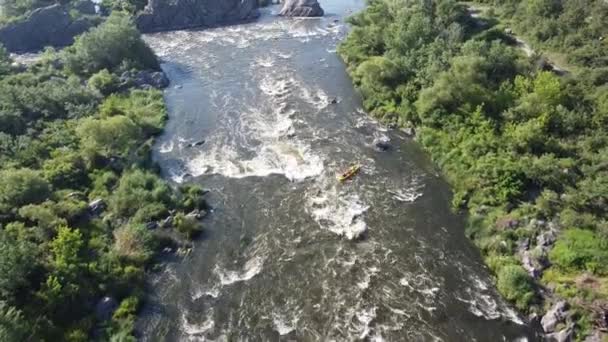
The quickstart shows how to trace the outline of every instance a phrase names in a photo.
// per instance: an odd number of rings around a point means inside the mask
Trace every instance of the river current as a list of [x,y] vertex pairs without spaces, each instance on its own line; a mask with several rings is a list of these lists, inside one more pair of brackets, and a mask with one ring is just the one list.
[[[203,222],[206,231],[186,258],[166,265],[152,280],[151,296],[138,325],[144,341],[534,341],[533,331],[524,324],[516,312],[499,297],[476,249],[464,235],[462,218],[449,211],[450,190],[416,143],[400,131],[387,129],[367,116],[335,49],[346,33],[345,16],[364,7],[363,0],[328,0],[321,2],[326,11],[325,18],[295,19],[276,17],[277,7],[264,8],[260,19],[252,23],[205,30],[180,31],[147,35],[146,40],[163,60],[163,68],[172,82],[165,94],[170,116],[165,132],[158,140],[154,154],[166,177],[176,183],[197,183],[210,190],[208,200],[214,210]],[[335,174],[354,163],[360,163],[363,169],[353,180],[340,185]],[[390,139],[391,149],[380,153],[373,146],[374,138]],[[204,140],[203,144],[191,148],[191,143]]]

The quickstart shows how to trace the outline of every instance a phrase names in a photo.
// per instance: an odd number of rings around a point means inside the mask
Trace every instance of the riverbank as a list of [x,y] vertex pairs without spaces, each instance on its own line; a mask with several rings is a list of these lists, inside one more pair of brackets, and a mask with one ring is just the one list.
[[202,230],[199,219],[205,215],[206,205],[201,187],[188,185],[174,189],[158,175],[158,167],[151,159],[151,147],[155,137],[163,131],[167,116],[161,89],[169,84],[152,50],[143,42],[130,17],[114,13],[99,26],[77,37],[74,44],[60,51],[48,51],[26,65],[15,64],[4,49],[0,56],[0,179],[0,341],[36,340],[47,341],[134,340],[135,318],[144,297],[145,275],[152,271],[159,256],[187,253],[190,239]]
[[602,160],[606,134],[601,118],[607,114],[594,85],[575,79],[561,80],[558,76],[545,71],[510,44],[512,40],[500,29],[480,26],[463,5],[446,0],[427,8],[412,1],[387,2],[378,1],[350,19],[353,30],[339,50],[357,87],[363,95],[366,108],[380,119],[416,129],[417,139],[441,169],[454,188],[453,206],[469,213],[467,233],[483,253],[487,264],[495,274],[498,290],[522,311],[531,315],[530,322],[541,325],[548,337],[560,340],[571,338],[582,340],[589,334],[601,339],[601,330],[606,328],[606,312],[608,295],[605,214]]

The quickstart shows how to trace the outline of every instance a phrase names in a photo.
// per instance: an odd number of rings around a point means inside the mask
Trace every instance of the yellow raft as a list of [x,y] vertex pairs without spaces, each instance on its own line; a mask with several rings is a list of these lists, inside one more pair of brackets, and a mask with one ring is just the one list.
[[361,167],[360,165],[352,165],[350,168],[341,174],[337,176],[338,181],[343,182],[351,178],[356,175],[359,171]]

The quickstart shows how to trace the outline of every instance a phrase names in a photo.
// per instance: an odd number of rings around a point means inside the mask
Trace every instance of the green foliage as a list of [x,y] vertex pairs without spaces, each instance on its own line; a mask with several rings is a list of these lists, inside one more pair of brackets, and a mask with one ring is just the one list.
[[[488,264],[496,275],[499,291],[524,311],[536,303],[533,281],[519,264],[516,245],[524,239],[535,241],[537,235],[549,226],[563,230],[549,257],[553,264],[545,273],[570,272],[569,277],[542,278],[589,308],[595,299],[608,300],[606,291],[590,288],[578,294],[571,282],[583,272],[592,272],[605,282],[608,262],[606,256],[608,233],[608,175],[607,166],[608,80],[606,52],[608,7],[600,0],[570,1],[537,0],[483,1],[494,5],[494,12],[513,21],[516,30],[532,38],[536,45],[570,53],[568,62],[576,64],[580,72],[562,77],[542,69],[536,58],[527,58],[500,27],[482,28],[464,12],[463,6],[453,1],[373,0],[366,9],[349,19],[353,29],[338,49],[355,84],[362,94],[365,108],[380,119],[416,128],[417,138],[454,187],[453,206],[471,213],[467,233],[481,249]],[[517,219],[518,227],[506,227],[498,224],[500,218]],[[531,224],[540,220],[551,224]]]
[[[200,188],[186,186],[184,191],[175,191],[151,170],[156,170],[149,153],[154,135],[160,133],[167,117],[161,92],[156,90],[133,90],[119,83],[121,73],[159,67],[156,59],[128,18],[114,14],[101,26],[81,36],[74,45],[59,52],[47,50],[40,61],[24,70],[13,68],[5,50],[0,49],[0,341],[89,341],[94,331],[101,334],[97,340],[134,341],[135,314],[140,304],[132,298],[141,298],[145,274],[158,244],[158,236],[142,224],[165,219],[171,212],[205,207]],[[95,301],[104,296],[125,299],[111,322],[97,322],[93,313]],[[108,205],[94,212],[88,207],[89,201],[100,199]],[[20,0],[11,0],[15,4],[31,6]]]
[[104,119],[86,118],[81,122],[76,131],[82,143],[82,149],[91,157],[97,155],[105,157],[110,157],[114,156],[125,157],[134,151],[139,145],[138,143],[142,133],[139,127],[128,117],[122,115],[118,115]]
[[585,270],[602,275],[608,273],[608,239],[604,238],[589,230],[577,229],[567,229],[560,237],[549,255],[551,262],[557,266],[565,270]]
[[103,69],[98,72],[94,74],[88,79],[87,83],[88,87],[106,96],[114,92],[118,89],[119,83],[119,79],[116,75],[111,73],[107,69]]
[[65,50],[63,57],[69,71],[79,75],[92,75],[104,69],[114,71],[125,65],[129,67],[158,69],[159,65],[154,53],[139,37],[139,33],[128,16],[122,14],[114,13],[101,25],[78,37],[73,45]]
[[507,299],[513,301],[519,309],[526,310],[533,300],[535,296],[531,278],[521,266],[513,264],[500,268],[497,274],[497,288]]
[[143,209],[147,211],[146,207],[152,204],[165,205],[169,205],[172,200],[172,190],[157,175],[136,169],[138,170],[126,172],[121,178],[118,185],[113,194],[111,199],[110,204],[114,212],[124,216],[130,216],[137,215],[138,211]]
[[[34,267],[35,259],[35,246],[25,241],[16,240],[3,231],[0,231],[0,297],[4,300],[14,301],[15,295],[20,288],[24,288],[29,283],[28,276]],[[0,305],[0,315],[2,315],[2,309]]]
[[0,301],[0,341],[25,341],[28,337],[28,326],[23,317],[22,313],[14,307],[8,306],[4,301]]
[[50,195],[50,185],[44,180],[39,172],[29,169],[9,169],[0,171],[0,212],[5,212],[14,208],[33,203],[38,203],[43,201]]
[[132,224],[123,226],[114,231],[114,244],[113,249],[119,257],[125,258],[138,263],[146,263],[152,255],[153,251],[153,238],[150,232],[146,229],[144,225],[136,224]]
[[173,224],[176,230],[181,233],[185,236],[190,238],[194,237],[202,231],[200,224],[197,219],[191,216],[184,215],[183,213],[179,213],[175,215],[173,220]]
[[100,106],[100,117],[107,118],[123,115],[129,118],[144,130],[142,131],[146,136],[160,133],[167,117],[161,92],[156,90],[150,90],[146,91],[140,90],[133,90],[128,96],[120,95],[113,95],[107,98]]

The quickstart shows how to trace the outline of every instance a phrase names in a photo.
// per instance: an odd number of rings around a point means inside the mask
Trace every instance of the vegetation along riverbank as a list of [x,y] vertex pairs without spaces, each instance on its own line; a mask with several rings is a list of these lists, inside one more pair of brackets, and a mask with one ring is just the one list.
[[143,297],[144,274],[150,270],[159,251],[175,251],[201,229],[198,220],[204,212],[203,190],[188,186],[175,190],[160,178],[150,154],[154,136],[161,132],[167,116],[161,91],[168,83],[154,54],[144,42],[129,16],[113,13],[99,26],[76,38],[74,44],[60,51],[48,50],[38,61],[27,67],[13,63],[4,49],[0,50],[0,341],[83,341],[98,340],[131,341],[136,313]]
[[608,326],[608,182],[608,125],[608,51],[605,40],[608,5],[605,1],[501,1],[489,6],[492,15],[498,13],[516,23],[516,32],[527,32],[536,46],[562,52],[572,51],[567,62],[576,66],[578,71],[561,76],[547,70],[538,55],[529,57],[517,47],[517,41],[498,24],[495,17],[473,18],[465,5],[454,1],[370,0],[367,9],[349,19],[353,29],[339,50],[357,87],[363,95],[365,108],[382,120],[415,129],[417,138],[453,186],[453,207],[468,212],[467,233],[481,250],[487,264],[495,275],[498,290],[534,322],[538,322],[549,337],[565,341],[569,339],[601,341]]

